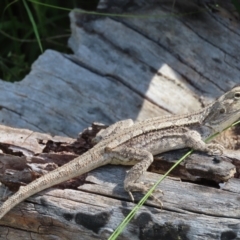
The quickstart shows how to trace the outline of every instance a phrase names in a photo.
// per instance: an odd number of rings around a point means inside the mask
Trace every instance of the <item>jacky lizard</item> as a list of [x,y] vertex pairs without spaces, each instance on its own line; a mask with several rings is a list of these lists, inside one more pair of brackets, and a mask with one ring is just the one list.
[[145,192],[148,190],[145,184],[136,182],[139,178],[147,169],[152,162],[154,155],[171,150],[189,147],[196,150],[205,151],[210,154],[215,155],[222,154],[224,149],[220,144],[206,144],[204,141],[207,137],[221,131],[240,118],[240,86],[237,86],[217,99],[216,101],[198,112],[177,116],[169,116],[157,117],[141,121],[134,124],[131,119],[118,122],[112,125],[98,134],[97,138],[100,140],[92,149],[68,163],[52,171],[37,179],[28,185],[20,188],[21,189],[5,201],[0,208],[0,218],[2,218],[9,210],[22,201],[32,195],[40,191],[92,170],[106,164],[111,164],[134,165],[127,174],[124,183],[124,188],[130,195],[133,201],[132,191],[138,191]]

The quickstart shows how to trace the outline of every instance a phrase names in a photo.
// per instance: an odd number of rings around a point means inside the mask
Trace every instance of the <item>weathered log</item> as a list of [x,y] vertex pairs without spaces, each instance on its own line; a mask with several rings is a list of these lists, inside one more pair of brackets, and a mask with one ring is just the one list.
[[[181,4],[185,1],[178,1],[174,9],[169,1],[151,1],[132,1],[123,8],[109,5],[101,11],[116,13],[110,16],[88,15],[73,10],[70,14],[72,35],[68,42],[74,54],[63,54],[50,50],[41,55],[33,65],[30,74],[20,83],[11,83],[0,81],[0,123],[9,126],[30,129],[26,130],[0,126],[0,142],[1,180],[12,190],[67,162],[92,147],[90,138],[80,138],[76,141],[70,138],[56,137],[35,132],[50,133],[56,135],[75,137],[77,133],[95,121],[110,124],[119,120],[129,118],[136,120],[167,114],[180,114],[194,111],[206,105],[216,97],[240,82],[239,54],[240,50],[240,32],[239,23],[229,11],[221,6],[217,12],[210,12],[202,8],[195,14]],[[176,170],[173,176],[196,183],[183,182],[166,179],[160,186],[165,194],[161,199],[163,203],[163,210],[150,199],[122,234],[122,239],[156,239],[160,238],[173,239],[177,238],[194,239],[236,239],[240,237],[239,214],[239,179],[232,177],[236,169],[235,177],[239,176],[239,150],[238,128],[222,135],[216,139],[229,149],[228,155],[218,158],[213,158],[197,152]],[[134,205],[123,189],[123,178],[128,168],[105,166],[81,177],[42,192],[30,198],[17,206],[0,221],[0,239],[80,239],[106,239],[122,220]],[[180,156],[182,152],[172,152],[159,156],[150,169],[163,173]],[[159,175],[147,172],[142,178],[153,182]],[[6,197],[10,194],[2,185],[0,195]],[[120,8],[122,14],[129,14],[135,17],[116,16]],[[219,183],[229,181],[219,189]],[[135,194],[136,201],[140,199],[141,194]]]
[[[126,215],[134,206],[123,187],[123,182],[126,172],[130,168],[117,166],[105,166],[89,173],[39,193],[31,197],[11,210],[0,222],[0,239],[23,237],[27,239],[30,235],[36,239],[49,239],[58,237],[62,239],[79,239],[79,234],[85,239],[106,239]],[[220,190],[217,184],[220,179],[216,178],[223,170],[220,165],[227,166],[224,173],[228,172],[228,178],[232,178],[235,168],[231,163],[222,161],[215,163],[212,158],[202,154],[195,153],[190,160],[186,160],[184,166],[191,165],[191,171],[196,173],[195,180],[202,175],[207,179],[216,180],[215,185],[203,186],[177,180],[167,179],[159,186],[164,192],[164,196],[159,196],[163,204],[163,210],[156,202],[149,200],[123,232],[121,236],[124,239],[134,238],[145,239],[179,236],[191,239],[200,239],[212,234],[211,239],[217,239],[222,236],[240,235],[240,229],[235,229],[238,224],[240,202],[238,200],[240,192],[236,186],[240,183],[239,178],[229,182]],[[45,173],[69,161],[90,147],[90,141],[97,131],[95,127],[89,128],[75,141],[69,138],[61,137],[51,137],[50,135],[37,133],[27,130],[20,130],[2,126],[0,129],[2,138],[0,144],[3,153],[0,156],[0,181],[16,192],[18,186],[26,184]],[[174,164],[173,159],[183,153],[182,152],[168,153],[174,157],[172,159],[166,153],[159,157],[161,165],[166,166]],[[141,177],[140,181],[149,182],[155,182],[161,175],[148,172]],[[176,170],[178,177],[193,180],[191,176],[183,171],[184,165]],[[0,190],[1,196],[7,197],[10,193],[2,186]],[[136,201],[140,200],[142,194],[138,193],[134,194]],[[211,169],[206,178],[206,169],[211,165]],[[221,229],[216,229],[216,225],[221,226]],[[213,168],[216,163],[218,167]]]
[[[0,122],[5,125],[29,129],[35,131],[65,136],[76,137],[76,133],[85,128],[95,121],[110,124],[119,120],[129,118],[136,120],[144,119],[165,114],[179,114],[193,111],[202,107],[217,97],[237,83],[239,84],[240,69],[239,65],[240,37],[239,22],[227,16],[223,16],[221,6],[218,12],[211,13],[204,8],[197,15],[171,8],[171,1],[164,1],[159,3],[154,1],[141,1],[147,7],[136,7],[129,5],[129,9],[126,7],[122,14],[129,14],[133,17],[102,16],[79,13],[75,11],[70,13],[72,35],[68,43],[75,55],[62,54],[52,50],[48,50],[41,55],[33,65],[30,74],[19,83],[11,83],[0,81],[0,102],[1,107]],[[175,16],[171,15],[174,10]]]

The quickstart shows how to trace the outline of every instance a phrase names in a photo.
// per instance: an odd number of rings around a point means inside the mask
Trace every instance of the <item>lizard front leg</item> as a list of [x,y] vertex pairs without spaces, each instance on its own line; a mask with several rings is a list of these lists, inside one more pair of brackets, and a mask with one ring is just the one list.
[[212,143],[208,144],[203,141],[201,136],[197,131],[193,130],[188,130],[183,136],[186,146],[194,149],[195,150],[206,152],[211,155],[222,155],[224,151],[224,147],[222,145],[218,144],[214,144]]

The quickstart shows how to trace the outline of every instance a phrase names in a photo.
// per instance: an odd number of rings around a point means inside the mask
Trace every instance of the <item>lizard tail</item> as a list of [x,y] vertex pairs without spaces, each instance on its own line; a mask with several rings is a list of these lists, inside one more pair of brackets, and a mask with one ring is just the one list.
[[10,197],[1,205],[0,210],[0,219],[10,210],[19,203],[31,196],[45,189],[68,180],[75,177],[79,176],[82,174],[94,169],[97,165],[102,166],[100,165],[105,165],[104,160],[99,159],[101,156],[97,159],[93,158],[100,155],[94,154],[90,154],[90,150],[88,152],[76,158],[72,161],[50,172],[35,180],[26,186],[22,187],[14,194]]

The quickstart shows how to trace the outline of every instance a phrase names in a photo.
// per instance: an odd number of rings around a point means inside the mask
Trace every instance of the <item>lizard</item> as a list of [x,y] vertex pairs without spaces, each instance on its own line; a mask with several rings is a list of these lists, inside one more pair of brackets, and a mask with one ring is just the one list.
[[18,191],[6,200],[0,207],[0,219],[10,210],[19,203],[31,196],[45,189],[85,173],[101,166],[109,164],[134,165],[128,172],[124,180],[124,188],[129,194],[133,202],[134,200],[132,192],[136,191],[140,191],[144,193],[148,191],[147,184],[138,182],[139,177],[144,173],[153,161],[153,156],[168,151],[188,147],[197,150],[206,152],[212,155],[221,155],[224,151],[224,147],[216,143],[205,143],[205,139],[214,134],[222,131],[240,118],[240,86],[236,86],[221,96],[212,103],[200,110],[189,114],[165,116],[156,117],[140,121],[135,123],[130,119],[120,121],[110,126],[98,134],[96,138],[98,143],[92,148],[83,154],[62,166],[44,175],[25,186],[21,186]]

